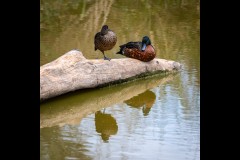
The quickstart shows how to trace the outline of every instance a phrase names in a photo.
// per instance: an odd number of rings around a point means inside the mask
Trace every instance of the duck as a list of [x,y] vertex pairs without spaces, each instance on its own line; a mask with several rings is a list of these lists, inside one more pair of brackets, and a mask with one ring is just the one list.
[[148,36],[144,36],[142,39],[142,42],[129,42],[125,44],[118,46],[120,47],[120,51],[119,51],[115,54],[120,54],[125,56],[131,58],[137,59],[144,62],[148,62],[152,60],[156,57],[156,53],[154,48],[151,44],[151,41],[149,37]]
[[95,52],[96,50],[100,50],[102,53],[104,57],[104,60],[109,60],[110,62],[110,58],[106,57],[104,53],[104,51],[111,50],[115,45],[117,41],[117,37],[115,33],[111,30],[109,29],[108,25],[103,25],[101,31],[95,34],[94,41]]

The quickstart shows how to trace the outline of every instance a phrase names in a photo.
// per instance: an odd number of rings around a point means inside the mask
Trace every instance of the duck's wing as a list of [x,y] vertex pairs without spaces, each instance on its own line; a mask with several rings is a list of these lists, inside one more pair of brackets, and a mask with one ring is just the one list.
[[95,34],[94,41],[94,50],[96,51],[98,49],[97,46],[97,41],[98,43],[101,38],[101,33],[99,32]]
[[142,43],[140,42],[129,42],[125,44],[119,46],[121,49],[126,48],[136,48],[140,50],[141,50]]
[[135,48],[141,50],[142,44],[141,42],[129,42],[126,44],[126,48]]

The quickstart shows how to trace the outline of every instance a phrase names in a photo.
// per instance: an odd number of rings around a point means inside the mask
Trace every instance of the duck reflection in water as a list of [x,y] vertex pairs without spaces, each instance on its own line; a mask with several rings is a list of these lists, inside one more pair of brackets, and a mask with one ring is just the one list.
[[123,102],[130,106],[134,108],[141,108],[142,106],[142,111],[144,116],[147,116],[149,113],[156,99],[156,97],[155,93],[149,90],[148,90],[144,92],[136,96],[135,96],[128,100],[127,100]]
[[113,135],[117,134],[118,128],[118,126],[115,118],[110,115],[112,114],[106,114],[105,112],[105,108],[103,112],[99,111],[98,110],[95,114],[95,122],[96,132],[101,134],[101,137],[104,142],[108,142],[110,136]]

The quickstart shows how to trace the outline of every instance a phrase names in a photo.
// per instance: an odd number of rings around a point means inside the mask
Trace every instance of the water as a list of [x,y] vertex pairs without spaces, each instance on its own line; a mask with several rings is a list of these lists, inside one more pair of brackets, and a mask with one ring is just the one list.
[[117,34],[118,40],[116,46],[110,51],[105,51],[107,57],[114,58],[122,58],[122,56],[114,54],[119,50],[118,46],[129,41],[140,41],[144,35],[148,35],[157,53],[157,57],[176,61],[183,64],[183,70],[175,74],[164,74],[152,76],[121,84],[97,89],[82,90],[51,99],[40,104],[40,158],[44,160],[77,159],[85,160],[92,159],[120,159],[133,160],[138,159],[177,160],[200,160],[200,64],[199,23],[199,1],[192,1],[188,0],[182,1],[150,1],[144,0],[140,1],[114,0],[110,1],[102,0],[79,0],[63,1],[57,0],[47,1],[41,0],[41,22],[40,30],[41,60],[40,64],[43,65],[57,58],[72,49],[76,48],[80,50],[86,58],[103,58],[102,52],[94,50],[93,38],[96,32],[100,31],[102,25],[107,24]]

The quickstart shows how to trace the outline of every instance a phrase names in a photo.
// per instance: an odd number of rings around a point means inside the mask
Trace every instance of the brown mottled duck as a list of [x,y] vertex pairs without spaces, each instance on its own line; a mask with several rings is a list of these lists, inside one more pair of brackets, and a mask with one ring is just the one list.
[[100,32],[96,33],[94,40],[95,48],[95,52],[98,49],[99,50],[103,53],[104,59],[105,60],[109,60],[110,62],[110,58],[107,58],[104,53],[104,51],[111,50],[115,45],[117,41],[117,37],[115,33],[111,30],[109,29],[107,25],[103,25],[105,26],[102,26],[102,28]]

